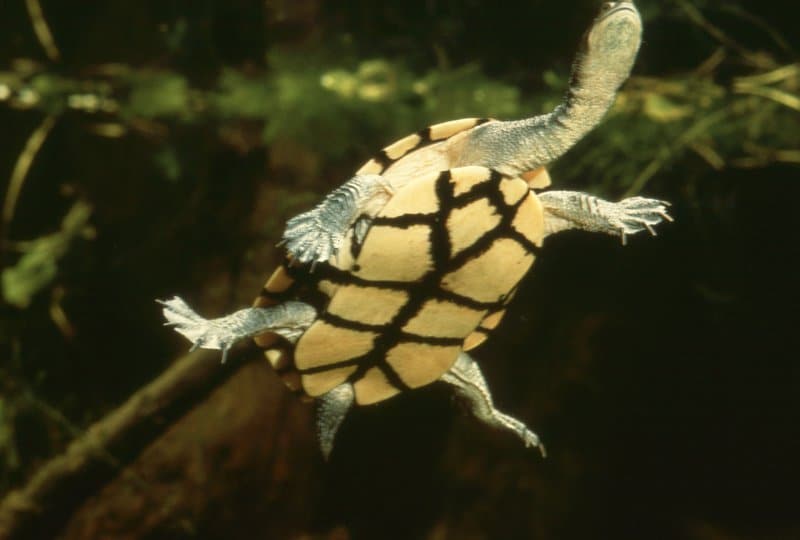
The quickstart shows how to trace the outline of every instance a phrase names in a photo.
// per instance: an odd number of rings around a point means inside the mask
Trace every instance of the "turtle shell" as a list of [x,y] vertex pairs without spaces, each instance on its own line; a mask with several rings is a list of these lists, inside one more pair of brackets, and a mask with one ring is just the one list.
[[348,271],[328,266],[321,278],[335,286],[328,307],[300,338],[294,349],[294,363],[305,394],[316,397],[347,381],[354,383],[356,403],[364,405],[384,400],[404,390],[424,386],[436,380],[452,366],[468,338],[483,324],[488,331],[496,323],[520,280],[530,268],[544,234],[543,213],[539,200],[522,178],[507,178],[484,167],[466,167],[444,171],[418,180],[396,194],[375,217],[352,267]]
[[[406,185],[413,184],[416,180],[453,167],[458,163],[459,153],[470,131],[492,120],[482,118],[467,118],[433,125],[388,145],[358,170],[356,174],[382,174],[399,193]],[[297,296],[299,287],[297,281],[306,282],[311,280],[327,299],[335,293],[336,287],[330,280],[320,279],[320,272],[309,275],[301,269],[291,268],[287,260],[274,271],[253,303],[254,307],[266,307]],[[290,348],[279,347],[280,337],[273,333],[267,332],[255,337],[256,344],[263,348],[268,359],[290,389],[297,391],[301,390],[300,376],[293,368]],[[468,351],[483,342],[502,317],[504,310],[500,309],[488,314],[475,331],[464,341],[463,348]],[[330,265],[341,270],[349,270],[360,247],[356,243],[351,230],[337,257],[331,259]],[[537,189],[550,186],[550,179],[546,169],[542,168],[521,175],[529,187]]]

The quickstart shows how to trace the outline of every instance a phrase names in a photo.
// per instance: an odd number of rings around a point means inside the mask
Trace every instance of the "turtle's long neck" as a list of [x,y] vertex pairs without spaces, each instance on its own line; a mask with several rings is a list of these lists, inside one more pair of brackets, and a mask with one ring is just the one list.
[[469,162],[495,168],[506,174],[518,174],[554,162],[600,122],[614,102],[618,89],[628,77],[636,56],[641,39],[641,22],[638,12],[631,2],[606,3],[585,37],[582,49],[576,58],[569,89],[563,102],[551,113],[519,121],[490,123],[478,128],[469,142],[465,154]]

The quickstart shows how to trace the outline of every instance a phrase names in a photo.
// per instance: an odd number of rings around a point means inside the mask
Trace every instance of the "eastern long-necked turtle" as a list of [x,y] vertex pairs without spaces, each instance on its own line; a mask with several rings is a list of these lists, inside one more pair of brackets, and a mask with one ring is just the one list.
[[[317,207],[290,220],[282,238],[288,258],[272,275],[252,307],[218,319],[204,320],[177,297],[163,303],[165,318],[198,347],[227,351],[236,341],[253,336],[290,388],[319,400],[317,423],[322,452],[329,455],[336,432],[350,406],[371,404],[438,380],[451,384],[480,420],[513,431],[529,446],[540,446],[538,437],[521,422],[497,410],[478,366],[466,352],[480,344],[499,322],[518,285],[531,266],[546,235],[573,228],[622,236],[648,230],[669,217],[663,201],[636,197],[613,203],[580,192],[558,191],[534,193],[551,183],[545,167],[559,157],[603,118],[634,63],[641,39],[641,20],[633,2],[606,2],[584,38],[565,100],[551,113],[518,121],[463,119],[436,125],[393,143],[359,169],[354,177],[328,195]],[[281,337],[294,347],[280,347]]]

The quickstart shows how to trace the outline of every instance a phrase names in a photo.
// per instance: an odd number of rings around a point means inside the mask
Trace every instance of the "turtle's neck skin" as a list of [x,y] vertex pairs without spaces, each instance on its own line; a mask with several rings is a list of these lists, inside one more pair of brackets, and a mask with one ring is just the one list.
[[589,131],[599,123],[613,104],[618,90],[628,77],[636,57],[641,40],[642,24],[638,11],[632,2],[607,2],[584,37],[582,46],[574,64],[569,89],[562,103],[551,113],[518,121],[489,123],[477,128],[467,144],[460,164],[477,164],[497,169],[502,173],[515,175],[549,164],[561,156]]

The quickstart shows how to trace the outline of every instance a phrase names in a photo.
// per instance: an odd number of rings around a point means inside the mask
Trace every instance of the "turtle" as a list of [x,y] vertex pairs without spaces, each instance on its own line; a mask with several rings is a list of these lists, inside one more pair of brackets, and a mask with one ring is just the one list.
[[654,226],[671,218],[665,201],[634,196],[615,203],[576,191],[541,191],[552,183],[546,168],[603,119],[631,70],[640,45],[642,28],[640,16],[632,1],[605,2],[584,37],[565,98],[552,113],[515,121],[467,118],[434,125],[388,145],[312,209],[288,220],[281,242],[286,251],[285,261],[274,271],[252,306],[210,321],[198,315],[179,296],[162,302],[166,321],[198,347],[226,351],[239,340],[253,337],[289,388],[307,398],[317,399],[317,433],[323,457],[329,457],[339,427],[352,405],[371,405],[439,380],[452,386],[478,419],[494,427],[511,430],[528,446],[544,450],[538,436],[521,421],[496,409],[479,366],[468,352],[481,344],[499,324],[522,279],[529,272],[546,236],[568,229],[580,229],[625,237],[647,230],[655,236]]

